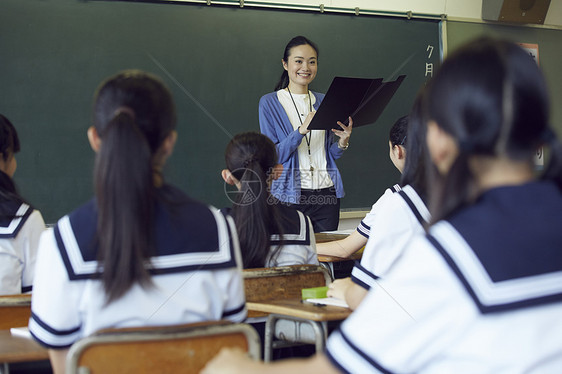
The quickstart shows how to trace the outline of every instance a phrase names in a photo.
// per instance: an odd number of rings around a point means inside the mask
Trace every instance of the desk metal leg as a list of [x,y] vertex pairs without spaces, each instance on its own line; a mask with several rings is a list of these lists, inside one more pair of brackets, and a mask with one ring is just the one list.
[[[270,314],[267,319],[265,327],[264,348],[264,362],[270,362],[272,357],[273,343],[276,333],[276,325],[279,320],[287,320],[302,323],[309,324],[312,328],[315,336],[314,341],[315,347],[317,352],[322,352],[325,348],[327,337],[327,323],[325,322],[314,321],[295,317],[274,314]],[[308,341],[300,340],[300,336],[296,335],[294,343],[309,343]]]
[[319,262],[320,265],[328,270],[332,281],[335,279],[334,269],[333,262]]
[[325,322],[309,321],[315,330],[316,332],[316,336],[317,336],[315,345],[316,349],[316,352],[323,352],[325,348],[326,344],[327,336],[327,322]]
[[275,315],[270,314],[267,319],[265,326],[264,347],[264,362],[271,362],[272,350],[273,336],[275,333],[275,326],[277,319]]
[[9,374],[9,364],[7,363],[3,363],[2,367],[0,369],[0,374]]

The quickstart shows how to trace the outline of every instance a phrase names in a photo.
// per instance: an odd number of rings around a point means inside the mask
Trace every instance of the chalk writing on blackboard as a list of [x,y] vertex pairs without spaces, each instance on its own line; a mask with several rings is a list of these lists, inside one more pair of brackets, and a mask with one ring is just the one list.
[[[433,75],[433,63],[431,62],[426,62],[425,65],[425,77],[429,76],[430,77],[434,76]],[[426,49],[426,50],[428,53],[427,59],[430,60],[431,58],[434,47],[432,45],[428,45]]]

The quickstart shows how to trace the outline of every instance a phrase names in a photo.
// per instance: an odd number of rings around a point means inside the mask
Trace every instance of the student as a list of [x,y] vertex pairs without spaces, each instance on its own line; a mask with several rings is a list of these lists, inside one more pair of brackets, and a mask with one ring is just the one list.
[[240,254],[234,224],[217,210],[190,198],[178,189],[165,183],[161,171],[167,158],[171,155],[176,139],[174,106],[170,92],[158,78],[144,72],[132,70],[122,72],[104,81],[96,92],[94,102],[94,125],[88,129],[88,138],[96,156],[94,174],[95,198],[58,221],[54,229],[46,232],[41,237],[32,302],[32,316],[28,327],[35,339],[48,348],[55,373],[64,372],[64,362],[68,347],[81,338],[103,328],[174,324],[224,319],[240,322],[246,317]]
[[[366,245],[369,238],[373,220],[376,216],[380,205],[394,193],[400,190],[401,186],[397,184],[392,187],[385,190],[384,194],[373,205],[370,211],[362,220],[355,230],[350,235],[343,239],[334,241],[317,244],[317,248],[318,254],[323,255],[336,256],[346,258],[358,251]],[[406,158],[406,146],[408,123],[408,116],[403,116],[396,120],[389,132],[389,157],[395,167],[402,173]]]
[[345,300],[351,309],[356,309],[371,287],[375,286],[377,279],[384,276],[399,257],[413,236],[424,232],[424,227],[430,219],[430,215],[425,203],[426,190],[424,178],[427,160],[427,153],[425,145],[424,127],[421,123],[421,95],[417,98],[408,120],[406,150],[406,156],[401,181],[402,189],[396,193],[391,193],[378,204],[377,214],[371,219],[371,225],[377,232],[369,238],[361,259],[352,269],[351,278],[338,279],[331,284],[327,295]]
[[271,140],[262,134],[247,132],[235,136],[226,147],[225,158],[227,169],[222,170],[222,176],[226,183],[237,186],[238,190],[232,209],[225,210],[234,218],[240,242],[244,268],[254,268],[306,264],[318,264],[314,234],[310,219],[301,212],[281,204],[269,192],[271,181],[279,177],[282,171],[282,165],[278,164],[275,146]]
[[[202,372],[209,373],[259,372],[266,373],[297,371],[381,373],[386,372],[450,373],[557,373],[562,366],[562,325],[559,320],[562,310],[562,253],[559,246],[562,241],[562,146],[548,125],[548,94],[546,85],[534,60],[518,46],[509,42],[480,39],[469,44],[446,59],[429,86],[424,106],[427,116],[427,141],[431,156],[441,175],[432,178],[432,225],[427,236],[417,236],[379,285],[371,290],[361,305],[328,340],[327,353],[305,361],[289,361],[269,366],[250,361],[235,351],[225,351]],[[551,158],[543,176],[536,176],[532,162],[537,146],[550,146]]]
[[[279,200],[295,207],[311,217],[315,232],[336,230],[339,223],[340,198],[344,196],[343,184],[340,173],[335,162],[349,146],[349,140],[352,130],[352,121],[350,117],[348,126],[338,122],[342,130],[334,129],[330,132],[323,130],[308,130],[309,124],[325,95],[310,91],[309,86],[317,75],[318,49],[314,43],[300,35],[290,40],[285,49],[282,61],[284,70],[274,92],[264,95],[259,101],[259,114],[260,130],[274,142],[277,148],[279,161],[283,166],[283,174],[272,184],[272,194]],[[334,135],[339,138],[336,142]]]
[[29,205],[18,193],[12,179],[17,167],[17,163],[15,155],[20,149],[19,139],[15,128],[7,118],[0,114],[0,295],[20,294],[30,292],[32,288],[37,250],[40,235],[45,226],[41,213]]

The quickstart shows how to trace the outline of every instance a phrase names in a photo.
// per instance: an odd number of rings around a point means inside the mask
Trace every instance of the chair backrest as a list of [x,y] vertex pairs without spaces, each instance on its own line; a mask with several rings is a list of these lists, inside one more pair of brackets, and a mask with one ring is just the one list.
[[[326,268],[316,265],[294,265],[280,267],[245,269],[243,272],[246,300],[249,302],[256,302],[268,300],[295,298],[300,298],[302,294],[301,289],[324,286],[331,284],[331,277],[329,272]],[[268,314],[254,311],[248,311],[248,317],[258,317],[265,316]]]
[[20,294],[16,295],[6,295],[0,296],[0,329],[5,330],[14,327],[24,327],[28,325],[31,312],[31,294]]
[[247,352],[253,359],[259,359],[261,347],[260,339],[255,330],[249,324],[235,324],[225,321],[215,321],[191,324],[153,327],[113,329],[103,330],[93,335],[80,340],[72,345],[66,358],[66,373],[73,374],[78,373],[82,374],[141,373],[199,373],[208,361],[215,356],[222,347],[238,347]]

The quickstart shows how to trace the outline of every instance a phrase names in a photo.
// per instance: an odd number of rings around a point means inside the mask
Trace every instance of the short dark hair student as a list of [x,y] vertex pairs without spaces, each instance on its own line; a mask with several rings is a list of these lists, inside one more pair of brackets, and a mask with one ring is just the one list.
[[28,326],[35,339],[48,348],[55,373],[64,373],[64,361],[68,347],[81,338],[103,328],[174,324],[226,319],[239,322],[245,319],[246,314],[239,247],[233,222],[216,209],[191,198],[181,191],[165,182],[162,169],[173,150],[177,136],[175,109],[171,93],[158,77],[138,70],[127,70],[104,80],[96,91],[94,99],[94,123],[87,133],[92,148],[96,153],[94,172],[95,198],[59,220],[53,229],[45,232],[41,239],[32,302],[32,317]]
[[45,228],[44,222],[40,212],[36,210],[25,201],[18,192],[12,179],[17,167],[16,155],[20,150],[20,141],[16,130],[12,123],[4,116],[0,114],[0,295],[10,295],[30,292],[32,288],[38,244],[40,235]]
[[[406,249],[411,239],[417,235],[423,233],[430,219],[430,214],[425,202],[426,190],[423,176],[427,167],[428,159],[425,143],[425,127],[422,122],[422,97],[421,93],[416,100],[409,116],[400,118],[397,123],[394,139],[396,143],[407,143],[393,145],[391,139],[389,145],[392,159],[395,164],[401,163],[402,176],[399,190],[394,193],[386,193],[376,202],[376,212],[370,219],[370,228],[373,232],[366,243],[361,260],[356,263],[351,272],[351,277],[334,281],[330,286],[328,296],[345,299],[350,308],[355,309],[365,297],[369,289],[377,286],[378,280],[391,272],[392,268]],[[406,131],[400,131],[406,122]]]
[[342,178],[335,162],[348,147],[352,129],[352,121],[350,117],[348,126],[338,121],[340,129],[324,130],[309,130],[308,126],[325,95],[309,90],[309,86],[315,79],[318,67],[318,47],[304,36],[296,36],[287,43],[281,60],[283,68],[283,72],[274,92],[262,96],[259,102],[259,115],[260,131],[271,139],[277,148],[279,163],[283,165],[283,172],[277,180],[273,181],[271,192],[282,203],[300,210],[311,218],[315,232],[336,230],[339,223],[340,198],[344,196]]
[[270,183],[282,173],[282,165],[278,164],[275,146],[269,138],[256,132],[246,132],[234,136],[227,146],[225,152],[225,160],[227,168],[221,172],[225,182],[234,185],[238,188],[232,208],[224,210],[234,218],[239,238],[245,268],[252,268],[307,264],[318,264],[314,232],[309,218],[301,212],[280,204],[270,193]]
[[[396,183],[394,186],[387,188],[384,192],[372,206],[370,211],[361,221],[354,231],[343,239],[329,242],[317,243],[317,249],[318,253],[324,255],[336,256],[344,258],[348,257],[362,248],[366,245],[371,233],[371,229],[381,206],[384,202],[391,194],[400,190],[402,185]],[[388,145],[389,149],[389,157],[395,167],[402,173],[404,168],[407,154],[406,148],[408,125],[408,115],[398,118],[393,124],[389,131]],[[378,230],[376,228],[373,232]]]
[[[471,42],[447,57],[426,89],[423,106],[429,152],[441,177],[432,176],[429,180],[431,188],[441,187],[432,199],[434,221],[427,234],[414,237],[386,277],[378,280],[356,311],[329,337],[326,352],[307,360],[278,362],[270,365],[252,361],[236,350],[225,350],[203,370],[203,374],[222,373],[348,372],[359,373],[557,373],[562,366],[562,325],[559,320],[562,310],[562,229],[562,172],[560,143],[548,123],[549,101],[545,82],[535,61],[520,47],[513,43],[485,38]],[[544,174],[537,176],[532,162],[536,146],[548,146],[552,154]]]

